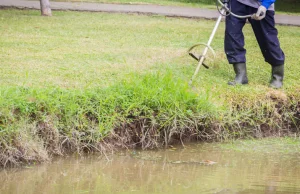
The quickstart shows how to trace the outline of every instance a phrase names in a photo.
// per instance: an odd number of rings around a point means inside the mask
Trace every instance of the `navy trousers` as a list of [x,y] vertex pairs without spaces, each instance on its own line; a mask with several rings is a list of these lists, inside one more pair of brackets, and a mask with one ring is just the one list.
[[[274,11],[267,11],[265,18],[259,21],[249,18],[248,20],[251,25],[262,53],[266,62],[273,66],[278,66],[284,64],[285,56],[280,46],[278,38],[278,32],[275,26],[274,15]],[[229,64],[242,63],[246,63],[246,56],[245,58],[246,51],[244,47],[244,36],[242,30],[245,24],[247,19],[242,19],[230,15],[226,17],[225,42],[225,51]],[[257,9],[243,4],[235,0],[231,0],[230,5],[232,12],[238,15],[247,15],[251,14],[256,13]]]

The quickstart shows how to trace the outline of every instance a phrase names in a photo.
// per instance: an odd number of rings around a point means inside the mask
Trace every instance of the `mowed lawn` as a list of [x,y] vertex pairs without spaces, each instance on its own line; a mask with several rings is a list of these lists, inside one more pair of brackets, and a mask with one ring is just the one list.
[[[27,87],[93,88],[100,88],[118,84],[136,74],[140,75],[152,73],[158,73],[162,74],[171,73],[175,79],[181,79],[185,82],[189,81],[194,72],[197,63],[187,53],[188,48],[197,43],[201,42],[206,43],[215,23],[214,21],[139,15],[59,11],[53,11],[53,17],[41,17],[39,11],[11,9],[7,10],[0,10],[0,72],[1,76],[0,87],[10,87],[14,86]],[[216,58],[212,61],[211,57],[207,59],[207,63],[211,68],[207,70],[202,67],[191,89],[197,92],[211,93],[218,101],[222,101],[221,96],[231,99],[238,97],[256,97],[262,95],[271,90],[268,86],[271,70],[270,65],[264,62],[250,25],[246,25],[244,31],[246,39],[248,73],[249,77],[249,85],[236,87],[227,86],[227,81],[234,78],[233,68],[227,62],[223,49],[224,29],[224,24],[222,22],[212,43],[216,53]],[[300,87],[300,60],[300,28],[289,26],[277,26],[281,45],[286,55],[286,71],[283,92],[293,95],[298,95]]]

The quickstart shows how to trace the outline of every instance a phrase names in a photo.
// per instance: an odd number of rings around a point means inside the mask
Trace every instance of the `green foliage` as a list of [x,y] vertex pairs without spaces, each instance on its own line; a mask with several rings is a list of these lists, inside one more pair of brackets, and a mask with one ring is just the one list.
[[276,12],[277,11],[287,13],[294,13],[299,14],[300,12],[300,1],[298,0],[277,0],[275,3]]
[[174,79],[172,75],[148,74],[150,75],[139,76],[133,75],[127,80],[107,88],[102,89],[98,88],[82,90],[71,90],[59,88],[39,88],[5,87],[0,89],[0,99],[2,131],[9,130],[12,124],[26,118],[28,121],[33,122],[45,121],[48,117],[57,118],[58,122],[56,128],[58,128],[62,134],[71,134],[74,130],[82,132],[89,131],[90,124],[93,123],[98,125],[97,133],[93,141],[97,141],[106,135],[120,122],[130,123],[132,119],[141,117],[148,118],[159,117],[163,115],[170,118],[175,117],[192,117],[200,114],[204,115],[215,114],[216,108],[209,100],[205,94],[199,95],[189,90],[189,87],[181,80]]

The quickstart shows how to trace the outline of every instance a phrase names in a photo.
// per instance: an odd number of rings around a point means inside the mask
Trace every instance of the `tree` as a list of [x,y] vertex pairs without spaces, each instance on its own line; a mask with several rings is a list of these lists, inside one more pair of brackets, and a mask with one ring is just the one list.
[[52,14],[50,6],[49,0],[40,0],[41,10],[41,15],[44,16],[52,16]]

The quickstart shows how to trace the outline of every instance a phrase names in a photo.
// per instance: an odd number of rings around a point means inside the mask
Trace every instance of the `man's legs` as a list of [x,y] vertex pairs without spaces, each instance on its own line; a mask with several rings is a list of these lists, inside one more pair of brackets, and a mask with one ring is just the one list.
[[[232,64],[236,75],[235,80],[228,83],[230,85],[243,84],[247,84],[248,82],[246,67],[246,51],[244,48],[244,36],[242,30],[246,22],[246,19],[243,19],[237,18],[231,15],[230,15],[226,17],[225,41],[224,39],[225,51],[226,55],[229,63]],[[247,13],[247,6],[238,2],[237,0],[231,0],[230,3],[231,8],[232,12],[233,12],[239,15],[246,15]]]
[[281,48],[280,49],[280,44],[278,38],[278,32],[276,28],[275,27],[274,15],[274,11],[267,11],[266,16],[265,18],[259,21],[254,20],[252,19],[248,19],[251,24],[254,32],[262,53],[265,59],[265,61],[269,63],[272,67],[272,75],[270,83],[270,86],[276,88],[281,88],[283,84],[284,70],[284,66],[285,56]]

